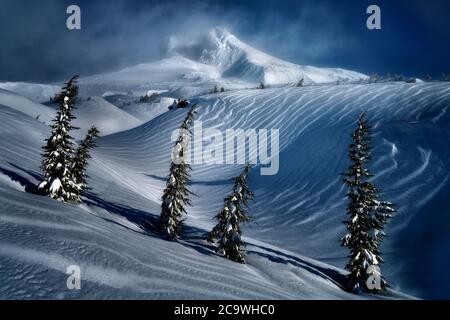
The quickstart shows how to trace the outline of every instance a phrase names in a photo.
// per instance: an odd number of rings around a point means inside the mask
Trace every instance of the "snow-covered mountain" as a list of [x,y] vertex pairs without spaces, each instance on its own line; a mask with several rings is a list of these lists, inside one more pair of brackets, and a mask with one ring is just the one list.
[[320,68],[309,66],[301,66],[275,58],[248,45],[241,41],[234,35],[222,28],[214,28],[204,33],[199,34],[188,40],[179,40],[173,36],[169,42],[168,58],[155,62],[141,64],[114,72],[82,78],[80,84],[87,94],[100,95],[107,91],[126,93],[132,90],[136,92],[143,93],[150,89],[161,89],[168,90],[171,95],[178,97],[191,97],[210,92],[215,85],[228,89],[226,90],[252,88],[262,82],[267,85],[291,85],[296,84],[303,78],[305,84],[328,83],[339,81],[346,81],[353,82],[368,79],[366,75],[357,72],[336,68]]
[[251,82],[261,82],[271,85],[297,83],[303,78],[305,83],[319,83],[334,82],[340,80],[356,81],[367,78],[367,76],[357,72],[336,68],[320,68],[309,66],[301,66],[278,59],[256,49],[241,41],[234,35],[224,28],[216,27],[199,36],[193,42],[179,41],[174,38],[171,39],[170,48],[172,52],[190,55],[200,62],[210,65],[214,65],[218,67],[223,77],[234,77],[240,79],[244,79]]

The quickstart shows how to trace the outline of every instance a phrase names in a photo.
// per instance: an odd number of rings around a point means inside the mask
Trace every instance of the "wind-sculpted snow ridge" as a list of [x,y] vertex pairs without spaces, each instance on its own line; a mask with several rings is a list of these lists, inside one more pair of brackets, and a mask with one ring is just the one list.
[[[278,128],[280,132],[280,171],[274,176],[259,176],[259,169],[255,168],[251,184],[257,196],[250,210],[255,220],[245,228],[245,235],[343,268],[347,252],[338,246],[338,238],[344,234],[345,205],[345,193],[340,175],[348,165],[347,152],[350,136],[360,112],[366,111],[373,126],[375,147],[371,169],[375,174],[375,183],[384,190],[383,196],[396,204],[398,210],[387,229],[388,236],[382,245],[386,263],[383,267],[387,278],[395,288],[424,297],[448,297],[450,293],[450,277],[439,272],[442,262],[450,263],[446,248],[450,240],[447,200],[449,189],[449,122],[450,88],[448,83],[429,83],[417,84],[392,83],[386,84],[329,86],[237,91],[205,96],[195,100],[200,104],[198,120],[202,121],[203,128],[216,128],[224,132],[228,128]],[[170,159],[171,133],[183,119],[184,110],[177,110],[165,114],[138,128],[107,137],[100,141],[102,157],[112,161],[109,165],[126,163],[134,174],[145,174],[152,185],[157,184],[162,188]],[[200,197],[193,199],[193,207],[189,209],[188,221],[209,228],[214,224],[212,217],[221,207],[224,194],[230,191],[230,180],[242,167],[229,165],[193,165],[191,189]],[[130,183],[135,183],[136,177],[132,176]],[[150,189],[147,196],[153,199]]]
[[[183,110],[174,111],[170,116],[164,114],[145,125],[98,139],[101,146],[94,150],[88,174],[93,191],[85,196],[85,204],[65,204],[36,194],[36,185],[41,180],[40,165],[41,146],[50,132],[47,126],[30,115],[3,105],[0,108],[0,234],[0,298],[7,299],[228,299],[333,299],[371,298],[371,295],[355,296],[342,290],[343,271],[331,266],[252,239],[248,238],[247,265],[236,264],[215,254],[213,248],[203,240],[207,233],[201,220],[187,223],[182,241],[172,242],[161,239],[156,231],[161,193],[167,168],[165,161],[151,165],[152,169],[146,169],[148,159],[138,163],[149,149],[149,143],[144,138],[150,134],[157,136],[161,126],[177,126],[179,118],[183,117]],[[81,290],[67,289],[67,268],[72,265],[79,266],[81,271]],[[129,138],[129,151],[142,149],[133,156],[121,142]],[[381,298],[406,297],[395,293]],[[142,141],[134,141],[133,137],[141,136]]]

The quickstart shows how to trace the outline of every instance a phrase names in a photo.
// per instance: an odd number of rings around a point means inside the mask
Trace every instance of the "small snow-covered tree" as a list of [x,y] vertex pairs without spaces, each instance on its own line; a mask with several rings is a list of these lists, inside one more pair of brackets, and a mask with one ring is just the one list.
[[349,219],[344,222],[348,232],[341,240],[341,245],[350,248],[349,260],[345,268],[349,271],[349,287],[353,292],[357,293],[363,290],[371,292],[375,292],[384,289],[388,286],[380,271],[380,265],[383,261],[380,256],[379,246],[384,235],[383,228],[394,210],[391,203],[378,200],[379,189],[369,180],[372,176],[366,167],[371,158],[371,138],[370,129],[364,112],[359,118],[358,125],[352,136],[353,141],[349,148],[349,157],[352,163],[349,168],[344,174],[344,182],[348,188],[347,197],[349,201],[347,208]]
[[368,80],[369,83],[375,83],[379,82],[380,79],[377,73],[372,73]]
[[208,235],[208,241],[211,242],[217,241],[217,251],[229,259],[236,262],[245,263],[245,255],[242,248],[244,244],[241,238],[241,229],[240,224],[249,221],[250,219],[247,211],[248,203],[253,197],[253,193],[250,189],[247,183],[252,166],[248,164],[240,175],[234,178],[234,185],[232,193],[224,199],[224,206],[223,208],[216,217],[218,223]]
[[87,175],[86,174],[88,163],[88,159],[91,158],[90,153],[90,149],[96,146],[94,140],[98,137],[99,131],[95,126],[92,126],[83,140],[81,140],[80,144],[75,154],[72,165],[72,173],[78,186],[81,188],[81,192],[89,189],[86,179]]
[[192,169],[185,159],[187,155],[189,145],[189,141],[192,133],[190,129],[192,127],[196,111],[197,105],[193,105],[187,114],[179,130],[179,135],[172,152],[172,160],[169,173],[166,184],[166,187],[163,193],[160,217],[160,224],[163,235],[172,240],[180,237],[183,220],[182,216],[187,213],[185,207],[187,205],[192,205],[188,197],[193,193],[188,190],[186,186],[190,178],[189,171]]
[[57,94],[52,98],[50,98],[50,102],[58,103],[62,103],[64,99],[64,97],[68,96],[73,104],[75,102],[78,95],[78,87],[76,83],[77,78],[78,79],[78,75],[70,79],[74,81],[65,83],[65,88],[64,86],[63,91]]
[[70,135],[71,129],[78,129],[71,125],[71,121],[76,118],[72,114],[73,104],[76,98],[74,91],[79,92],[76,83],[78,76],[73,76],[64,86],[60,94],[61,97],[59,109],[51,127],[52,131],[51,136],[46,140],[47,142],[43,148],[44,150],[42,164],[42,168],[44,176],[44,180],[39,184],[38,189],[49,197],[63,201],[80,201],[80,188],[77,184],[71,170],[72,157],[74,152],[73,145],[73,139]]

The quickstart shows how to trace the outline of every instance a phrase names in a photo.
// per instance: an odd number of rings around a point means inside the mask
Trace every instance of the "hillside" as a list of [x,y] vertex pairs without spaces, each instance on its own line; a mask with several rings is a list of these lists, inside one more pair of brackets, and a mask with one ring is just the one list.
[[[346,253],[336,242],[344,231],[341,221],[345,218],[344,190],[338,176],[346,168],[346,149],[356,117],[363,109],[369,113],[375,131],[374,180],[385,192],[385,196],[397,205],[398,212],[387,229],[389,235],[383,246],[386,263],[383,269],[394,289],[424,298],[448,296],[449,278],[440,272],[440,265],[449,261],[443,250],[449,242],[445,212],[449,165],[448,158],[449,131],[446,127],[450,88],[448,84],[394,84],[352,85],[237,91],[200,97],[196,100],[201,106],[198,117],[204,128],[280,128],[280,170],[276,176],[259,176],[259,167],[253,171],[251,185],[257,195],[250,211],[255,220],[244,228],[245,240],[248,244],[248,265],[237,265],[214,254],[211,247],[202,240],[214,222],[212,218],[221,206],[223,196],[231,189],[229,179],[240,170],[240,166],[193,165],[191,189],[197,194],[189,211],[185,238],[178,243],[163,241],[154,231],[170,158],[170,134],[183,119],[185,110],[168,111],[137,127],[100,138],[89,169],[89,181],[93,189],[83,205],[63,204],[28,193],[39,180],[40,147],[49,130],[34,118],[9,107],[0,107],[2,126],[8,135],[2,134],[0,146],[1,190],[0,204],[1,238],[0,255],[2,263],[1,296],[5,298],[31,297],[52,298],[74,297],[97,298],[368,298],[345,293],[339,286]],[[76,293],[65,290],[64,265],[78,262],[86,273],[86,290]]]

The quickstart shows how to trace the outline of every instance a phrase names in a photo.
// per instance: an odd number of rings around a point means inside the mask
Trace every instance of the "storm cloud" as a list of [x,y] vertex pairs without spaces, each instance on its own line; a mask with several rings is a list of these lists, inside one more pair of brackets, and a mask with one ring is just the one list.
[[[172,36],[188,41],[199,32],[215,26],[225,27],[247,43],[280,58],[296,63],[348,68],[367,73],[385,72],[424,75],[450,71],[450,64],[446,58],[450,52],[448,41],[450,33],[448,24],[443,23],[445,17],[432,19],[434,12],[444,12],[441,6],[449,7],[448,3],[436,0],[413,5],[405,1],[399,1],[394,5],[386,1],[379,1],[382,11],[383,29],[375,32],[365,29],[367,1],[313,1],[272,1],[152,1],[123,0],[107,1],[42,0],[38,1],[12,0],[3,0],[0,9],[0,81],[31,81],[46,82],[59,81],[75,73],[87,75],[114,70],[139,63],[157,60],[167,55],[169,40]],[[66,28],[66,8],[72,4],[80,5],[82,15],[82,29],[71,31]]]

